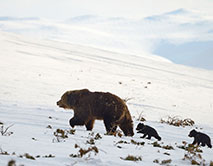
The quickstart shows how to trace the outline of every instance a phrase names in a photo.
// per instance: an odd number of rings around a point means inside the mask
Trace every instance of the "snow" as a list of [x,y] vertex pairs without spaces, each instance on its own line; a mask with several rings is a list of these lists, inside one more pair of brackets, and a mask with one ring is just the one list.
[[[190,66],[203,68],[212,70],[213,62],[211,57],[213,33],[211,33],[213,28],[213,16],[200,11],[181,8],[172,11],[146,17],[142,17],[138,19],[134,19],[114,16],[115,17],[105,17],[91,14],[73,17],[62,21],[54,20],[48,20],[43,18],[31,17],[16,18],[14,17],[0,17],[0,29],[9,32],[13,32],[30,36],[66,42],[76,44],[88,46],[96,48],[140,56],[149,55],[147,56],[156,55],[161,56],[164,60],[166,59],[176,63]],[[190,61],[185,59],[190,56]],[[173,56],[174,53],[178,53],[177,55]]]
[[[10,155],[0,155],[0,165],[6,165],[10,159],[14,159],[17,165],[54,166],[63,165],[152,165],[159,165],[152,162],[156,159],[160,161],[171,159],[171,165],[190,165],[190,161],[182,160],[186,151],[177,147],[181,145],[183,140],[190,144],[194,139],[188,137],[189,131],[197,127],[199,131],[206,133],[213,139],[213,113],[213,72],[209,70],[198,69],[170,63],[155,56],[149,57],[148,55],[138,56],[126,53],[126,54],[65,42],[46,39],[39,39],[35,37],[28,37],[7,32],[0,31],[1,58],[0,65],[1,72],[0,73],[0,122],[2,122],[4,127],[12,126],[7,130],[14,133],[9,136],[4,136],[0,135],[0,150],[8,152]],[[150,140],[140,138],[141,135],[136,133],[133,137],[123,137],[105,135],[105,129],[102,121],[96,121],[92,132],[86,131],[85,127],[77,126],[74,135],[68,133],[68,138],[57,142],[54,133],[57,129],[70,130],[68,122],[73,115],[73,110],[63,110],[55,105],[65,91],[86,88],[92,91],[97,91],[110,92],[119,96],[124,99],[129,97],[127,104],[134,121],[134,130],[138,123],[137,119],[141,113],[147,121],[144,123],[155,128],[163,139],[158,142],[161,146],[166,145],[171,145],[175,150],[168,150],[161,148],[153,147],[152,143],[157,141],[153,138]],[[192,118],[195,122],[195,126],[191,127],[177,127],[166,124],[160,123],[160,119],[168,116],[179,116],[183,118]],[[69,157],[72,153],[77,155],[79,148],[74,148],[76,144],[85,149],[92,146],[96,146],[100,150],[96,155],[93,151],[80,158]],[[201,154],[207,164],[212,160],[213,150],[204,146],[200,148],[204,151]],[[127,155],[142,156],[142,161],[127,161],[120,159],[129,156]],[[95,140],[95,145],[91,145],[86,143],[98,133],[101,135],[101,139]],[[40,155],[34,160],[18,157],[27,153],[35,157]],[[130,141],[145,142],[145,145],[135,145]],[[56,157],[51,158],[43,157],[50,154]],[[128,142],[126,143],[119,143],[120,140]],[[164,155],[165,151],[171,155]],[[49,124],[52,128],[46,128]]]

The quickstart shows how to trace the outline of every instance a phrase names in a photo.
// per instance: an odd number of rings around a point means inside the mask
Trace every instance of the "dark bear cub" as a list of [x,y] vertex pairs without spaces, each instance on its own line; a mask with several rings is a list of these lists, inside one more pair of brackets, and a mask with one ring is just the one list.
[[143,133],[144,135],[140,138],[144,138],[148,135],[147,139],[151,139],[151,137],[152,137],[156,138],[159,142],[161,139],[161,137],[160,137],[155,129],[147,125],[142,124],[144,123],[139,123],[137,126],[136,130],[138,130],[137,134],[138,133]]
[[210,137],[207,135],[203,133],[199,132],[197,132],[197,131],[193,129],[194,130],[191,130],[188,136],[190,137],[194,137],[194,140],[192,144],[193,144],[193,145],[197,143],[197,145],[200,145],[201,142],[201,146],[205,146],[206,145],[210,148],[212,148],[211,141]]

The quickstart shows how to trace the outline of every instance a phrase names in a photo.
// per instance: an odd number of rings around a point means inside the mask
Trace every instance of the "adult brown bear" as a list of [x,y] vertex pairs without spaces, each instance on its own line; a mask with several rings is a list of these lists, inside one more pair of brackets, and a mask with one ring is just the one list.
[[73,109],[74,111],[74,117],[70,119],[69,123],[70,123],[71,127],[74,127],[76,125],[85,125],[87,129],[88,130],[92,130],[94,122],[96,119],[105,121],[104,122],[107,133],[114,132],[116,132],[115,131],[118,125],[119,126],[126,136],[132,136],[134,135],[133,128],[133,124],[131,116],[126,104],[125,103],[122,99],[117,96],[110,93],[98,92],[91,92],[87,89],[81,89],[83,90],[78,90],[68,91],[63,94],[61,98],[57,103],[58,106],[63,108],[66,109]]

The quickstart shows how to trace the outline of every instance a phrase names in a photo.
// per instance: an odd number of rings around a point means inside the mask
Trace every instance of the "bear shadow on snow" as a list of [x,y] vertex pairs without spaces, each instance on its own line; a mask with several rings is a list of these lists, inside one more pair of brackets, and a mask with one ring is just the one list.
[[161,137],[160,137],[155,129],[147,125],[142,124],[144,123],[139,123],[137,126],[136,130],[138,130],[137,134],[138,133],[143,133],[144,135],[140,138],[146,138],[144,137],[148,136],[147,139],[151,139],[151,137],[153,137],[157,139],[159,142],[161,139]]
[[73,109],[74,111],[74,117],[70,119],[69,123],[70,123],[71,127],[73,127],[77,125],[85,125],[87,130],[92,130],[93,128],[94,122],[96,119],[99,120],[103,120],[107,133],[115,132],[117,128],[117,126],[119,126],[126,136],[132,136],[134,135],[133,128],[133,122],[129,111],[126,104],[122,99],[115,95],[107,92],[108,93],[102,92],[91,92],[87,89],[81,89],[83,90],[78,90],[68,91],[63,94],[61,98],[57,103],[58,106],[65,109]]
[[201,146],[205,146],[206,145],[210,148],[212,148],[211,141],[210,137],[207,135],[203,133],[199,132],[197,132],[197,131],[193,129],[194,130],[191,130],[188,136],[190,137],[194,137],[194,140],[192,144],[195,145],[197,142],[198,147],[199,146],[201,142]]

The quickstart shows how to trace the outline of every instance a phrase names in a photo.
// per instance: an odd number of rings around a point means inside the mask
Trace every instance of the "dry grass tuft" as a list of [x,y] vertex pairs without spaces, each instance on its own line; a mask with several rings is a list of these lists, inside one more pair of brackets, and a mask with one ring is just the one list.
[[172,116],[168,116],[168,117],[164,119],[163,118],[159,121],[162,123],[167,123],[167,124],[179,127],[180,126],[184,127],[187,126],[192,126],[196,123],[191,119],[190,118],[184,119],[180,119],[182,118],[178,116],[170,117]]
[[120,157],[122,158],[120,159],[131,161],[142,161],[142,157],[141,156],[137,156],[129,155],[125,158]]

